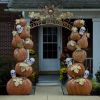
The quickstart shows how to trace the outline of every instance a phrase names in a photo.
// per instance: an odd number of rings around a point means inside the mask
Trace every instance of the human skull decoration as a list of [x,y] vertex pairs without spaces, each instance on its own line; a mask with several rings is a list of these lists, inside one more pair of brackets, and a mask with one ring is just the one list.
[[31,59],[27,59],[26,63],[27,61],[27,64],[31,65],[34,64],[35,60],[35,58],[29,58]]
[[12,78],[15,78],[16,76],[16,71],[15,70],[11,70],[10,73]]
[[17,32],[20,33],[23,31],[23,27],[21,25],[17,25],[16,28]]
[[81,27],[79,31],[79,34],[82,35],[85,33],[86,29],[85,27]]
[[84,78],[88,78],[89,74],[89,70],[85,70],[84,74]]
[[68,67],[72,65],[72,59],[70,58],[66,58],[65,61],[65,65],[66,63]]

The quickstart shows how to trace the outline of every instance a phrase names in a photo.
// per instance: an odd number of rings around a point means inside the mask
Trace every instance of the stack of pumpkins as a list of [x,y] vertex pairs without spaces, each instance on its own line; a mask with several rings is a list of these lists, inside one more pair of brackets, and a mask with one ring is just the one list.
[[89,36],[87,32],[86,34],[86,28],[84,27],[85,23],[85,21],[83,20],[76,20],[75,19],[74,24],[72,28],[72,32],[70,36],[70,40],[67,44],[67,48],[73,52],[72,55],[74,62],[71,66],[68,67],[68,75],[71,76],[71,79],[67,82],[66,87],[69,95],[89,95],[92,89],[92,86],[91,81],[86,78],[84,78],[84,73],[85,69],[84,64],[83,64],[87,56],[87,54],[85,50],[88,46],[88,36]]
[[[32,69],[31,65],[33,64],[28,63],[29,58],[29,54],[28,49],[34,48],[33,47],[33,42],[30,38],[29,26],[28,28],[27,23],[27,21],[23,18],[19,18],[21,19],[17,19],[16,22],[16,26],[15,31],[11,32],[13,33],[12,45],[15,50],[14,51],[14,56],[17,62],[16,67],[15,65],[15,70],[11,70],[11,72],[12,78],[8,81],[7,85],[6,89],[7,87],[7,90],[8,94],[13,95],[23,95],[30,94],[32,90],[32,85],[31,81],[26,77],[29,77],[32,73]],[[16,72],[17,74],[18,75],[22,77],[16,77]]]

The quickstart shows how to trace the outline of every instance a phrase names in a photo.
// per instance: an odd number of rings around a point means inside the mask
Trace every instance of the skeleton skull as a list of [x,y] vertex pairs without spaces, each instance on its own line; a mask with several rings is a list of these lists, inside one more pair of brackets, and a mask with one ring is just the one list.
[[15,70],[11,70],[10,73],[12,78],[16,77],[16,71]]
[[81,27],[79,31],[79,34],[82,35],[83,35],[86,30],[86,28],[85,27]]
[[27,59],[27,64],[31,65],[34,64],[35,60],[35,58],[29,58],[31,59]]
[[89,70],[85,70],[84,74],[84,78],[88,78],[89,74]]
[[71,64],[72,66],[72,59],[70,58],[66,58],[65,60],[65,64],[67,64],[68,68]]
[[16,28],[17,32],[20,33],[23,31],[23,27],[20,26],[22,25],[17,25]]

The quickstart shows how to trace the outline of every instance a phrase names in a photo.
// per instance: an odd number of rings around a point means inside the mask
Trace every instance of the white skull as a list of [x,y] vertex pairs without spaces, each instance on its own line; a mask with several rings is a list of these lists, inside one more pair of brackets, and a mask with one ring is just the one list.
[[83,35],[86,30],[86,28],[85,27],[81,27],[79,31],[79,34],[82,35]]
[[27,64],[31,65],[34,64],[35,60],[35,58],[31,58],[27,60]]
[[72,59],[70,58],[66,58],[65,60],[65,64],[67,64],[68,68],[71,64],[72,66]]
[[84,78],[88,78],[89,74],[89,70],[85,70],[84,74]]
[[10,73],[12,78],[16,77],[16,71],[15,70],[11,70]]
[[20,26],[22,25],[17,25],[16,28],[17,32],[20,33],[23,31],[23,27]]

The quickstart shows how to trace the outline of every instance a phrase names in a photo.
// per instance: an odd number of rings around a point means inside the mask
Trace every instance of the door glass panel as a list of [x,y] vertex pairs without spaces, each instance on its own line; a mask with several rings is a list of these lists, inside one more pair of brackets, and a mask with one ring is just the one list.
[[43,58],[57,58],[57,27],[44,27],[43,30]]

